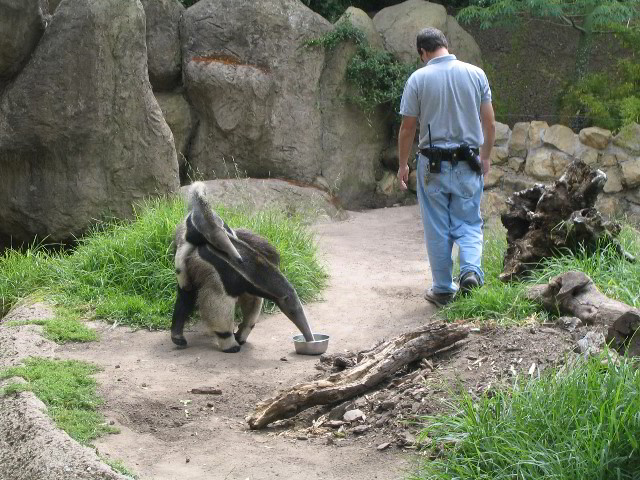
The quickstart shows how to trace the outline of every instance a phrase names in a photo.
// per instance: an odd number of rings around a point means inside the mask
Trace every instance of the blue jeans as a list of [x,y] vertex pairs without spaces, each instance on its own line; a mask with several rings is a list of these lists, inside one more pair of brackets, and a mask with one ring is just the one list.
[[459,245],[460,275],[472,270],[479,276],[481,285],[484,283],[484,273],[481,267],[483,243],[483,222],[480,212],[480,204],[484,186],[484,177],[471,170],[467,162],[459,162],[455,166],[448,162],[441,162],[441,173],[428,173],[428,159],[420,153],[418,164],[417,180],[418,197],[424,230],[424,234],[432,275],[434,293],[455,293],[458,288],[453,279],[452,272],[453,268],[452,251],[454,242]]

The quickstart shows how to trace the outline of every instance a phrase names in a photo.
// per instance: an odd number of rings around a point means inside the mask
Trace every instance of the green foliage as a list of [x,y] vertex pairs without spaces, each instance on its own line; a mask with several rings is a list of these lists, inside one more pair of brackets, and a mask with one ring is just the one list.
[[347,19],[336,24],[334,28],[321,37],[316,38],[305,42],[305,46],[312,47],[322,47],[328,50],[333,50],[339,45],[344,42],[351,41],[360,46],[366,46],[367,44],[366,36],[362,31],[357,28]]
[[619,62],[614,72],[591,74],[586,76],[568,90],[562,101],[562,113],[567,116],[579,113],[586,116],[588,121],[586,126],[595,125],[612,130],[617,130],[627,124],[640,121],[640,64],[629,59],[624,59]]
[[350,23],[348,19],[339,22],[333,30],[321,37],[307,42],[306,46],[321,46],[328,50],[335,49],[341,42],[352,41],[357,46],[357,50],[349,62],[346,72],[347,81],[355,88],[355,93],[347,96],[346,100],[350,101],[368,113],[380,106],[385,105],[390,106],[395,112],[399,112],[399,105],[406,80],[415,69],[417,64],[405,64],[398,61],[388,52],[369,47],[365,34]]
[[99,338],[96,332],[88,327],[77,319],[77,315],[70,312],[64,312],[64,308],[59,311],[54,319],[34,319],[25,321],[7,322],[7,326],[15,326],[29,324],[42,325],[43,331],[45,337],[59,344],[70,342],[84,342],[97,341]]
[[483,28],[488,28],[494,25],[503,25],[520,17],[528,16],[552,18],[557,20],[559,24],[585,30],[585,33],[592,33],[608,27],[612,24],[625,24],[634,29],[633,21],[640,15],[638,8],[640,0],[496,0],[476,0],[473,4],[461,10],[456,17],[463,23],[478,23]]
[[51,256],[40,244],[35,244],[23,252],[11,249],[5,250],[0,256],[0,317],[4,316],[17,301],[31,294],[44,284],[50,276],[50,268]]
[[9,378],[15,376],[23,377],[27,382],[26,384],[10,384],[4,388],[4,393],[9,394],[24,391],[32,391],[47,407],[47,411],[59,427],[80,443],[86,444],[104,434],[118,431],[106,425],[103,416],[96,410],[103,402],[96,392],[96,381],[90,376],[100,371],[97,366],[85,362],[75,361],[63,361],[41,358],[31,358],[26,361],[24,366],[11,367],[0,372],[0,378]]
[[[590,276],[596,285],[605,295],[635,307],[640,307],[640,263],[629,263],[619,255],[611,245],[599,247],[594,253],[581,248],[576,252],[557,257],[546,259],[527,282],[502,283],[497,277],[502,272],[506,240],[501,229],[487,231],[483,257],[485,274],[485,285],[480,289],[465,297],[460,297],[442,310],[442,314],[450,321],[462,319],[474,319],[481,322],[488,322],[504,325],[521,324],[534,320],[545,320],[549,315],[539,304],[526,298],[526,289],[533,284],[547,283],[550,278],[571,270],[579,270]],[[619,240],[625,250],[635,255],[640,254],[640,243],[637,230],[626,224],[620,235]]]
[[521,380],[510,391],[498,391],[490,398],[486,395],[476,402],[466,393],[455,400],[455,414],[438,417],[422,417],[424,426],[423,437],[429,436],[434,445],[445,445],[445,454],[435,459],[424,462],[417,479],[445,480],[462,479],[472,480],[541,479],[571,480],[578,479],[637,479],[640,474],[640,371],[629,359],[623,359],[618,366],[605,355],[593,357],[556,374],[548,373],[537,379],[527,381]]
[[[60,305],[94,312],[96,317],[133,326],[155,329],[169,327],[174,300],[176,280],[174,271],[172,241],[175,227],[185,214],[185,204],[180,198],[169,200],[156,200],[148,202],[136,212],[134,222],[113,221],[99,225],[70,253],[50,254],[43,250],[20,252],[10,251],[0,258],[0,290],[5,297],[3,308],[9,309],[17,300],[37,291],[46,294]],[[326,284],[327,274],[318,261],[316,248],[311,235],[299,217],[289,217],[279,212],[265,212],[251,213],[242,209],[229,209],[219,206],[215,209],[232,227],[246,227],[268,238],[281,253],[281,269],[294,286],[303,302],[314,300]],[[58,331],[53,335],[65,335]]]
[[134,472],[126,466],[123,462],[119,460],[115,460],[102,456],[101,455],[100,459],[115,471],[133,480],[138,480],[140,477]]
[[347,67],[347,78],[351,84],[355,86],[357,93],[347,98],[365,111],[370,111],[381,105],[392,105],[394,112],[399,112],[399,105],[406,80],[415,69],[416,65],[406,64],[396,61],[390,53],[365,46],[358,49]]

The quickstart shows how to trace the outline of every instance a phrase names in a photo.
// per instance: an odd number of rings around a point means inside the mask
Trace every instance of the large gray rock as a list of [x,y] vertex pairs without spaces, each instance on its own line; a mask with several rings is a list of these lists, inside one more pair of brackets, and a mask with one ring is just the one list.
[[380,109],[370,112],[365,116],[360,108],[345,102],[344,98],[353,93],[350,86],[344,80],[348,64],[356,50],[352,44],[342,44],[329,54],[321,77],[318,104],[322,113],[322,139],[321,146],[323,154],[321,161],[322,169],[321,174],[340,198],[347,203],[357,199],[361,206],[387,205],[395,203],[397,195],[392,195],[375,187],[377,171],[380,167],[382,153],[389,142],[389,130],[386,126],[385,112]]
[[383,42],[381,37],[374,26],[373,21],[366,12],[356,7],[350,6],[335,24],[337,24],[343,21],[347,20],[355,27],[364,33],[369,45],[369,46],[383,51],[384,47]]
[[180,19],[185,9],[177,0],[141,0],[145,11],[146,19],[146,38],[147,42],[149,78],[154,90],[170,90],[176,87],[181,79],[181,45],[179,35],[179,29]]
[[195,119],[190,106],[182,93],[162,92],[155,93],[155,95],[165,119],[173,134],[178,163],[181,169],[185,165],[188,154],[189,143],[192,137],[195,123]]
[[320,36],[332,28],[331,24],[295,0],[269,0],[258,2],[247,0],[202,0],[186,10],[181,23],[184,81],[190,101],[198,115],[199,124],[192,144],[189,163],[207,178],[228,178],[236,175],[235,166],[251,177],[287,177],[291,174],[308,181],[314,178],[320,162],[321,114],[315,107],[316,93],[324,62],[323,53],[302,47],[304,41]]
[[374,169],[387,139],[387,128],[375,113],[369,118],[338,96],[348,89],[345,76],[347,61],[354,52],[352,45],[342,45],[327,56],[322,48],[305,47],[304,42],[329,32],[334,26],[296,0],[202,0],[185,11],[181,24],[181,36],[183,40],[183,73],[186,92],[199,120],[189,152],[189,165],[205,179],[239,177],[286,178],[329,186],[347,206],[361,204],[375,193]]
[[376,28],[382,36],[385,48],[400,60],[406,63],[415,63],[418,59],[416,48],[416,37],[419,31],[426,27],[435,27],[442,31],[449,41],[450,52],[456,55],[459,60],[477,65],[481,65],[480,49],[473,39],[458,23],[454,18],[448,15],[445,8],[441,5],[421,0],[408,0],[403,3],[384,8],[374,16],[373,21]]
[[74,235],[81,234],[92,221],[105,215],[124,217],[132,215],[132,203],[150,195],[175,191],[178,187],[177,164],[173,138],[152,92],[147,73],[144,15],[140,2],[113,0],[65,0],[58,7],[50,24],[28,64],[5,91],[0,101],[0,235],[11,236],[17,240],[30,240],[34,235],[46,236],[51,240],[68,240]]
[[16,75],[28,60],[44,31],[46,9],[44,9],[43,0],[0,0],[0,91],[5,83]]

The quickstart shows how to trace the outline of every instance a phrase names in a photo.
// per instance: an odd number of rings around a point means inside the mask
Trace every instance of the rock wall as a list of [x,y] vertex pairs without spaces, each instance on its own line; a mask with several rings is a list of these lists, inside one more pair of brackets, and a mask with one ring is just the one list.
[[596,205],[600,212],[610,217],[628,215],[637,220],[640,216],[640,124],[630,124],[614,136],[611,131],[595,127],[585,128],[577,134],[567,127],[559,124],[550,126],[545,122],[534,121],[515,124],[513,130],[503,124],[498,124],[496,143],[491,155],[492,168],[485,182],[485,198],[484,211],[487,216],[506,211],[506,198],[514,192],[531,186],[536,183],[550,183],[559,178],[573,159],[580,159],[593,168],[598,168],[607,174],[607,181]]
[[83,233],[90,223],[104,216],[129,217],[132,213],[132,204],[147,196],[176,191],[179,185],[173,138],[148,82],[144,13],[139,1],[103,0],[75,0],[61,2],[26,64],[0,94],[0,237],[15,243],[30,241],[35,235],[53,241],[65,241]]
[[[336,27],[297,0],[201,0],[186,10],[177,0],[0,0],[0,244],[30,242],[36,236],[64,242],[82,234],[94,220],[106,216],[129,217],[134,203],[150,195],[170,193],[193,178],[209,179],[242,177],[283,178],[318,186],[335,195],[345,208],[376,207],[412,199],[394,187],[394,170],[383,161],[390,149],[393,116],[386,110],[364,113],[347,100],[351,90],[345,74],[356,47],[346,42],[331,50],[304,44],[329,32]],[[415,32],[427,24],[441,27],[450,38],[453,51],[463,60],[480,62],[477,46],[441,6],[422,0],[411,0],[378,12],[373,19],[361,10],[350,8],[347,17],[366,33],[372,46],[389,50],[397,56],[414,62]]]

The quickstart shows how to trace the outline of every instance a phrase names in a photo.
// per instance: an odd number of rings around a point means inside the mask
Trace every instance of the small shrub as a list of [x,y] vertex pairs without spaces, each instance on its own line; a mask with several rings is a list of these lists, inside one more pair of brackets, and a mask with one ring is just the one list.
[[640,115],[640,64],[628,59],[624,59],[619,62],[614,72],[590,74],[568,89],[567,93],[563,96],[562,106],[563,113],[568,116],[579,114],[586,116],[587,126],[595,125],[612,130],[617,130],[630,123],[639,121]]

